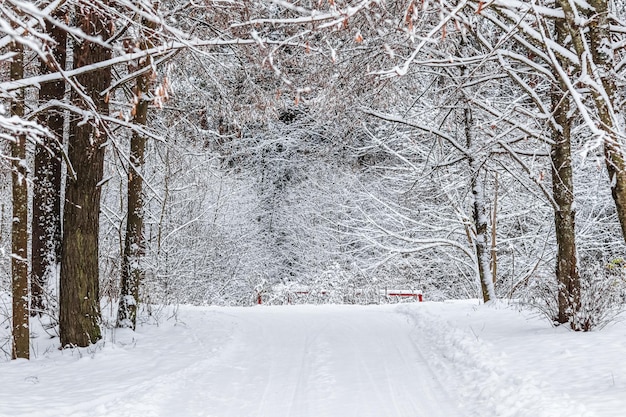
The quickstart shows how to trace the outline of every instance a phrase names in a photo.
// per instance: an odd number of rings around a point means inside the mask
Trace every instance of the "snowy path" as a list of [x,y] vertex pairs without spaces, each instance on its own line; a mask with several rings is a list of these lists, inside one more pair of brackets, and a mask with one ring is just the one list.
[[237,416],[388,416],[441,416],[452,417],[456,413],[448,406],[450,402],[410,337],[411,329],[405,318],[397,314],[379,310],[366,312],[347,308],[301,309],[296,307],[289,310],[272,308],[242,311],[237,318],[237,338],[233,349],[219,365],[208,363],[193,371],[207,396],[197,404],[189,404],[187,415],[199,415],[205,409],[206,415]]
[[[167,332],[168,338],[159,339],[157,332],[139,339],[133,348],[106,349],[94,356],[71,361],[62,369],[49,363],[34,369],[32,364],[19,363],[9,369],[19,373],[21,367],[27,367],[33,378],[25,382],[30,398],[11,398],[0,394],[0,416],[5,406],[12,416],[151,416],[288,417],[326,416],[391,417],[453,417],[460,415],[424,359],[411,334],[414,330],[405,316],[388,309],[332,306],[320,308],[295,306],[279,308],[188,309],[179,314],[185,324]],[[71,367],[82,367],[83,378],[77,379]],[[12,376],[5,374],[0,377],[0,383]],[[67,375],[57,373],[65,369]]]
[[181,306],[177,313],[162,314],[159,325],[143,325],[136,334],[127,330],[108,332],[99,347],[58,351],[58,339],[48,339],[41,334],[33,340],[33,361],[0,361],[0,417],[432,417],[624,417],[626,408],[626,343],[626,319],[599,332],[575,333],[562,327],[554,328],[542,318],[521,313],[506,303],[483,305],[469,301],[378,306],[298,306],[237,308]]

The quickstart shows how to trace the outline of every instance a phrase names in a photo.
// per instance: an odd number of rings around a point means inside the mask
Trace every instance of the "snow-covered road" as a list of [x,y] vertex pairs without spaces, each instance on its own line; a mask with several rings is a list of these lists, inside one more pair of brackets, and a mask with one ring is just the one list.
[[292,308],[237,309],[237,314],[232,316],[233,333],[234,337],[228,350],[217,356],[194,365],[182,381],[174,383],[157,395],[149,394],[147,400],[158,400],[162,411],[169,405],[174,405],[164,415],[173,415],[173,410],[180,410],[180,415],[233,416],[281,416],[316,417],[321,416],[398,417],[402,416],[451,417],[458,415],[445,391],[429,368],[411,336],[411,328],[405,317],[388,311],[344,308]]
[[376,306],[300,306],[231,308],[186,306],[161,312],[158,323],[142,325],[136,333],[125,330],[108,331],[97,347],[59,351],[56,338],[49,339],[40,330],[33,342],[32,361],[0,361],[0,417],[336,417],[622,417],[626,408],[626,346],[623,342],[626,326],[624,321],[601,331],[584,334],[553,327],[540,317],[529,317],[504,302],[481,306],[475,301]]
[[[388,309],[343,306],[307,307],[308,306],[217,309],[185,308],[179,315],[180,322],[166,331],[150,325],[138,335],[119,334],[93,356],[84,350],[77,361],[78,352],[52,353],[56,360],[9,363],[0,377],[0,383],[17,380],[23,387],[22,395],[12,396],[0,391],[0,414],[8,416],[88,416],[147,417],[154,416],[285,417],[289,416],[388,417],[453,417],[458,415],[454,398],[450,397],[421,354],[415,332],[406,316]],[[140,337],[128,346],[131,337]]]

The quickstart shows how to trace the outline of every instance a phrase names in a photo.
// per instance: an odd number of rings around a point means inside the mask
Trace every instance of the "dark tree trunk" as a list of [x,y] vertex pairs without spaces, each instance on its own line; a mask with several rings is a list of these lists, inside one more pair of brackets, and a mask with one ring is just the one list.
[[[68,156],[75,173],[75,178],[67,177],[64,210],[62,256],[60,278],[60,337],[62,346],[86,346],[101,339],[100,323],[98,251],[100,197],[105,148],[107,137],[106,127],[99,120],[96,113],[86,124],[81,116],[74,116],[70,122]],[[75,78],[83,86],[84,92],[92,101],[98,114],[108,114],[108,100],[101,94],[111,83],[111,68],[107,67]],[[77,9],[77,18],[83,33],[106,41],[112,35],[112,20],[94,6],[82,3]],[[101,45],[84,40],[74,46],[74,68],[82,67],[111,58],[111,50]],[[72,91],[72,104],[84,109],[91,109],[77,92]]]
[[[554,121],[552,128],[552,139],[554,143],[551,150],[553,197],[556,204],[554,216],[557,247],[556,273],[558,286],[558,310],[557,321],[562,324],[569,323],[573,329],[579,330],[576,318],[580,308],[581,286],[577,266],[577,260],[575,232],[574,190],[571,151],[571,123],[568,117],[568,113],[570,109],[570,99],[564,85],[554,86],[551,95],[551,104]],[[564,42],[567,34],[562,22],[556,22],[557,42]]]
[[[20,134],[15,137],[11,147],[12,165],[12,228],[11,232],[12,240],[11,271],[12,275],[12,359],[29,358],[29,307],[28,274],[28,253],[27,249],[28,241],[28,198],[26,152],[26,135]],[[23,57],[23,48],[21,44],[14,43],[12,47],[13,57],[10,66],[10,80],[21,80],[24,74]],[[11,115],[24,117],[24,99],[23,90],[20,90],[11,106]]]
[[[145,251],[145,244],[143,234],[144,207],[143,198],[143,170],[146,139],[144,135],[137,131],[132,132],[130,147],[130,163],[128,169],[128,186],[127,193],[128,209],[123,257],[121,271],[121,291],[118,312],[118,327],[129,327],[135,330],[137,310],[139,301],[139,288],[144,272],[141,261]],[[138,125],[146,125],[148,108],[150,101],[148,97],[152,80],[155,72],[151,69],[138,76],[134,93],[135,104],[133,122]],[[144,21],[143,24],[147,31],[141,43],[141,49],[150,49],[154,43],[149,39],[153,36],[151,32],[156,26],[155,22]],[[151,57],[144,57],[139,62],[138,68],[151,67]]]
[[[31,315],[42,314],[46,308],[45,288],[49,279],[53,278],[60,262],[61,233],[61,148],[63,139],[64,121],[63,113],[54,109],[43,112],[39,117],[39,123],[48,128],[54,137],[43,139],[43,143],[37,143],[35,150],[35,174],[33,190],[32,249],[31,294]],[[55,72],[59,69],[65,69],[66,61],[66,49],[67,33],[63,30],[46,21],[46,31],[54,43],[51,47],[51,59],[41,62],[41,74]],[[65,92],[65,81],[59,80],[40,84],[39,99],[41,103],[53,100],[63,100]],[[65,13],[59,12],[55,17],[63,19]]]
[[552,93],[552,101],[556,123],[561,127],[561,131],[553,131],[552,135],[554,142],[551,152],[553,191],[553,197],[558,208],[555,212],[555,229],[557,245],[557,258],[556,271],[558,286],[558,315],[557,320],[560,324],[570,322],[575,328],[575,317],[580,309],[580,280],[578,274],[575,235],[575,218],[572,169],[571,162],[570,127],[566,114],[569,108],[569,100],[560,89]]

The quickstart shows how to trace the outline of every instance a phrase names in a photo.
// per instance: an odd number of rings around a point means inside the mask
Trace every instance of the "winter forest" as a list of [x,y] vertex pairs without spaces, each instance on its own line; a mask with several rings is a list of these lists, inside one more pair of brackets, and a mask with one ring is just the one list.
[[62,347],[87,346],[101,340],[103,327],[133,328],[156,306],[185,304],[231,306],[285,303],[303,288],[319,297],[307,302],[360,303],[356,295],[393,287],[421,291],[427,300],[468,299],[513,299],[569,329],[586,331],[602,327],[620,312],[626,300],[626,3],[622,0],[318,0],[64,0],[6,0],[0,3],[0,320],[10,330],[0,343],[4,358],[29,358],[30,324],[38,320]]

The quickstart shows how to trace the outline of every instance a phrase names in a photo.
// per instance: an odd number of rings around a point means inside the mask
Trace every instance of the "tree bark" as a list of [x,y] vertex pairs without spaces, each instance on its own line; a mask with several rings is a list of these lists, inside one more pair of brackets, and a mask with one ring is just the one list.
[[[82,85],[84,93],[93,103],[89,103],[77,92],[73,90],[71,98],[74,105],[92,112],[92,118],[86,124],[81,116],[74,116],[70,122],[68,156],[75,173],[75,178],[67,177],[65,197],[61,269],[60,274],[60,337],[62,346],[86,346],[101,339],[100,323],[98,251],[100,197],[107,129],[97,116],[108,113],[108,99],[101,94],[111,83],[111,69],[109,67],[76,77],[76,81]],[[113,28],[111,19],[95,6],[83,3],[77,6],[76,17],[80,23],[81,30],[88,35],[101,38],[105,42],[110,38]],[[74,46],[74,67],[79,68],[111,58],[111,50],[100,44],[84,40]]]
[[554,119],[557,126],[553,126],[552,133],[553,144],[551,150],[553,197],[557,207],[554,213],[556,242],[557,242],[556,274],[558,286],[558,312],[557,321],[562,324],[569,323],[573,329],[578,330],[576,317],[580,309],[581,286],[577,266],[577,259],[575,235],[575,216],[571,151],[571,128],[567,113],[570,107],[570,100],[561,88],[554,86],[551,99]]
[[[64,120],[63,113],[55,109],[44,111],[39,117],[39,123],[47,127],[53,136],[52,138],[44,138],[42,143],[37,143],[35,149],[35,177],[33,183],[33,201],[31,270],[31,315],[40,315],[47,309],[45,291],[48,281],[56,275],[60,261],[61,239],[61,151],[64,129]],[[50,60],[40,62],[41,74],[54,73],[59,69],[65,69],[67,33],[62,29],[46,21],[46,32],[52,40]],[[39,102],[44,103],[50,100],[63,100],[65,92],[65,81],[60,80],[42,83],[39,93]],[[66,14],[60,10],[55,16],[61,20]]]
[[[22,358],[29,359],[29,339],[28,256],[28,195],[26,153],[26,138],[25,134],[19,134],[14,139],[11,146],[12,166],[12,228],[11,232],[12,240],[11,271],[12,275],[12,359]],[[14,54],[10,66],[10,80],[21,80],[24,74],[23,55],[23,45],[14,42],[11,49]],[[24,91],[20,89],[11,105],[11,115],[20,117],[24,116]]]
[[488,241],[488,224],[485,205],[484,184],[480,174],[480,165],[474,152],[473,127],[473,117],[471,108],[467,104],[463,112],[466,141],[469,157],[468,157],[471,179],[471,189],[473,198],[472,207],[472,213],[476,234],[474,238],[474,243],[476,254],[476,258],[483,301],[487,302],[495,298],[493,279],[490,273],[490,265]]
[[499,185],[498,178],[498,174],[496,171],[495,177],[494,192],[493,209],[492,216],[491,239],[491,263],[492,281],[495,287],[497,280],[497,264],[498,260],[497,255],[497,217],[498,205],[498,191]]
[[[144,271],[141,265],[141,260],[145,252],[145,243],[143,235],[144,212],[142,168],[144,164],[146,137],[137,131],[132,132],[130,147],[130,161],[128,169],[128,186],[127,193],[128,209],[124,249],[121,268],[121,291],[118,310],[118,327],[129,327],[134,330],[136,326],[136,319],[139,300],[139,287],[144,275]],[[146,125],[148,108],[150,103],[149,93],[155,71],[151,69],[138,76],[134,93],[135,106],[134,110],[133,123],[139,125]],[[143,26],[148,30],[140,44],[141,49],[153,48],[152,33],[157,24],[144,19]],[[138,62],[139,69],[152,66],[150,57],[144,57]]]

